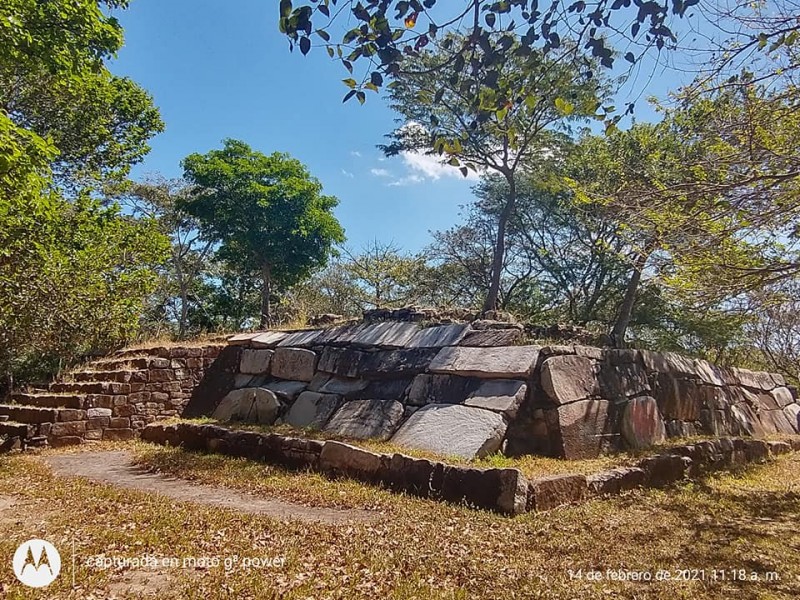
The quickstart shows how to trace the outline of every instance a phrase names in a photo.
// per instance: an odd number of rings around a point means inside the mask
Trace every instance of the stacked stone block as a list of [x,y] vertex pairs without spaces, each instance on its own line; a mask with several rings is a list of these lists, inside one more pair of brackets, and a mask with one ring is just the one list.
[[794,393],[779,375],[721,368],[707,362],[670,354],[576,346],[508,346],[506,333],[519,331],[507,326],[452,324],[425,327],[417,323],[384,321],[293,332],[273,331],[233,336],[226,351],[226,373],[208,388],[216,393],[198,393],[187,408],[188,416],[211,415],[223,420],[256,414],[261,422],[287,423],[295,427],[321,430],[333,437],[382,440],[443,455],[477,458],[501,451],[509,455],[540,454],[574,459],[594,457],[610,449],[643,449],[672,437],[741,435],[759,437],[775,434],[797,434],[800,408]]

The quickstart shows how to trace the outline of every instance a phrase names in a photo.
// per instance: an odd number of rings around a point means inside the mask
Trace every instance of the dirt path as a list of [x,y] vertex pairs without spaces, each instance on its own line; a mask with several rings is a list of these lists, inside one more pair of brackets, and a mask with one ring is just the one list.
[[130,453],[123,451],[106,451],[102,452],[86,452],[50,456],[44,459],[58,475],[83,477],[120,487],[161,494],[176,500],[208,505],[250,513],[261,514],[283,520],[298,520],[338,524],[376,519],[377,514],[365,510],[310,507],[275,499],[265,499],[224,488],[194,483],[186,480],[152,473],[134,464]]

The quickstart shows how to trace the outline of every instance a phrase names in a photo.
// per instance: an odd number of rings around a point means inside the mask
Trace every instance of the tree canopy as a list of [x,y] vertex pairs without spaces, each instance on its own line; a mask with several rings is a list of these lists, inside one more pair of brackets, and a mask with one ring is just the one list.
[[273,285],[283,290],[326,264],[336,244],[344,242],[344,231],[332,212],[339,202],[335,197],[322,194],[322,186],[299,161],[281,153],[265,155],[236,140],[225,140],[223,148],[203,154],[192,154],[182,161],[186,180],[195,186],[191,194],[182,204],[183,209],[197,218],[204,234],[218,243],[220,257],[246,271],[257,273],[263,283],[262,292],[261,325],[266,326],[272,323],[271,300]]

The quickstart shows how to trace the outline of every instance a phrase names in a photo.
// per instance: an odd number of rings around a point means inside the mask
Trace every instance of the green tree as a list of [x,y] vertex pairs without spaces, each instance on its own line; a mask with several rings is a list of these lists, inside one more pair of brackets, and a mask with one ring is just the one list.
[[337,198],[322,194],[322,186],[299,161],[285,154],[275,153],[268,156],[254,150],[242,141],[226,140],[223,149],[188,156],[183,162],[185,180],[195,186],[191,195],[180,205],[184,210],[198,219],[204,236],[219,243],[218,258],[238,267],[241,272],[257,271],[262,281],[260,323],[263,328],[273,324],[272,299],[275,288],[284,290],[324,266],[334,251],[334,245],[344,241],[344,231],[332,213],[338,202]]
[[85,188],[96,188],[108,181],[120,181],[149,150],[147,140],[163,129],[163,124],[150,96],[130,79],[113,76],[104,64],[123,46],[122,30],[116,19],[103,12],[102,7],[125,8],[127,1],[61,0],[42,2],[34,0],[10,0],[0,4],[0,109],[18,126],[50,140],[59,152],[51,158],[55,184],[73,195]]
[[349,278],[355,285],[357,290],[355,300],[362,310],[374,308],[396,307],[412,303],[414,299],[414,285],[416,274],[424,265],[423,257],[406,255],[393,243],[382,243],[375,240],[364,246],[360,253],[347,252],[343,267]]
[[[594,116],[608,88],[582,74],[578,65],[590,66],[592,62],[569,50],[559,57],[533,52],[524,57],[515,56],[491,70],[495,78],[491,88],[471,86],[469,76],[456,77],[443,84],[435,74],[425,72],[425,67],[442,60],[442,50],[437,46],[435,51],[420,53],[416,62],[420,75],[405,75],[394,82],[390,92],[391,107],[401,115],[404,124],[390,135],[391,143],[382,147],[387,155],[418,151],[443,157],[451,165],[460,166],[465,174],[469,168],[499,174],[507,184],[507,197],[498,215],[489,286],[483,306],[485,311],[497,309],[506,245],[506,230],[516,208],[518,174],[535,161],[543,162],[556,155],[571,124]],[[481,112],[478,107],[497,103],[499,97],[504,109],[490,113]]]
[[[178,337],[184,338],[188,332],[190,305],[199,300],[201,283],[210,268],[209,262],[213,254],[213,240],[201,238],[198,220],[181,209],[180,205],[190,193],[189,185],[183,180],[169,180],[159,177],[142,182],[131,182],[122,195],[121,201],[134,215],[150,219],[156,222],[162,234],[169,236],[171,243],[170,258],[165,268],[161,297],[157,304],[166,319],[178,324]],[[168,314],[174,298],[178,302],[173,314]]]

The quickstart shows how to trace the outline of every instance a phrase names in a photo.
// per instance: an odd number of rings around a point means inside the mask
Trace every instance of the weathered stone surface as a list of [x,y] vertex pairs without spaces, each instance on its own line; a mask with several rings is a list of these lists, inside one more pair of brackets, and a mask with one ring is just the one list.
[[417,331],[404,346],[411,348],[441,348],[447,346],[451,346],[458,345],[470,329],[469,324],[450,324],[425,328]]
[[253,348],[275,348],[281,341],[287,337],[288,333],[277,331],[270,331],[266,332],[260,333],[250,340],[250,346]]
[[485,330],[476,330],[468,331],[458,345],[460,346],[479,347],[501,347],[518,345],[522,340],[522,331],[518,329],[487,329]]
[[643,459],[636,465],[645,472],[645,480],[648,485],[655,487],[661,487],[685,478],[692,463],[691,458],[684,456],[669,454],[665,454]]
[[342,397],[334,394],[325,394],[306,391],[301,394],[293,404],[285,419],[286,423],[298,428],[321,429],[329,420],[334,413],[342,404]]
[[102,438],[103,440],[112,441],[128,441],[136,438],[136,432],[132,429],[114,429],[108,428],[103,431]]
[[86,430],[86,421],[70,421],[68,422],[64,422],[54,423],[51,428],[50,435],[55,437],[68,436],[82,436]]
[[368,381],[366,387],[362,390],[346,394],[347,399],[363,399],[392,400],[403,401],[406,395],[406,391],[410,386],[412,382],[412,378],[408,377],[397,379],[388,379],[384,380]]
[[769,373],[739,368],[731,368],[741,385],[751,388],[755,390],[770,391],[776,387],[776,382]]
[[644,483],[645,477],[645,472],[641,468],[633,467],[622,467],[600,472],[587,477],[587,482],[589,493],[597,495],[613,495],[639,487]]
[[262,388],[245,388],[232,391],[222,400],[212,415],[214,419],[225,422],[236,420],[264,424],[272,424],[276,419],[282,406],[280,402],[272,391]]
[[[348,335],[348,341],[350,345],[365,347],[396,348],[406,347],[420,330],[418,326],[412,323],[394,322],[381,322],[383,323],[364,324],[350,331]],[[337,341],[342,341],[340,337]]]
[[[664,422],[666,430],[666,436],[672,438],[683,438],[692,437],[698,435],[698,430],[696,424],[693,422],[688,422],[676,420],[667,420]],[[702,410],[701,412],[701,423],[703,419]]]
[[793,426],[796,432],[800,432],[800,405],[796,404],[791,404],[786,406],[783,410],[786,417],[791,426]]
[[581,502],[586,498],[588,491],[586,476],[571,474],[532,479],[529,484],[528,503],[527,509],[531,511],[546,511],[567,504]]
[[759,421],[767,434],[794,434],[796,431],[790,420],[786,416],[782,409],[777,409],[773,410],[763,410],[759,412]]
[[770,392],[771,397],[773,398],[777,406],[781,408],[785,407],[793,403],[794,399],[792,395],[790,390],[786,387],[778,387]]
[[374,438],[380,440],[386,440],[390,438],[399,425],[403,417],[404,409],[401,403],[391,400],[354,400],[345,403],[333,416],[324,428],[326,432],[345,437],[360,439]]
[[[527,509],[527,481],[517,469],[480,469],[458,466],[444,466],[439,479],[435,472],[431,482],[435,496],[447,501],[510,514],[519,514]],[[441,485],[436,485],[440,479]]]
[[251,340],[258,336],[260,334],[256,332],[257,333],[245,333],[237,334],[227,339],[227,344],[234,346],[246,346],[250,344]]
[[277,347],[280,348],[309,348],[316,344],[319,338],[325,330],[315,329],[311,330],[297,331],[288,333],[283,339],[279,341]]
[[238,370],[242,348],[235,346],[227,346],[222,349],[216,359],[209,366],[204,376],[192,390],[190,399],[183,411],[183,417],[194,418],[212,414],[220,400],[234,388],[235,374]]
[[252,398],[253,394],[251,390],[245,388],[234,390],[227,394],[219,403],[212,414],[212,418],[222,422],[228,422],[239,418],[241,404],[248,398]]
[[675,375],[676,376],[697,376],[696,367],[693,359],[672,352],[660,353],[643,350],[640,353],[644,361],[645,367],[648,371]]
[[342,377],[373,379],[398,378],[411,376],[426,370],[437,352],[435,349],[401,349],[389,351],[382,351],[366,352],[348,348],[336,348],[328,347],[322,353],[318,367],[319,371],[335,374]]
[[569,459],[595,458],[599,455],[604,444],[604,436],[609,433],[609,401],[595,399],[578,401],[545,411],[545,416],[551,439],[551,449],[556,455]]
[[767,441],[767,442],[771,456],[777,456],[788,453],[792,452],[792,447],[790,443],[782,441]]
[[88,418],[103,417],[112,417],[112,410],[105,408],[91,408],[86,411],[86,415]]
[[244,374],[257,375],[263,375],[269,373],[270,363],[274,351],[267,349],[245,349],[242,353],[240,364],[240,372]]
[[618,401],[631,397],[651,392],[646,371],[637,361],[615,364],[610,360],[599,363],[598,377],[600,388],[600,395],[607,399]]
[[527,386],[524,382],[516,380],[487,380],[482,382],[476,390],[470,394],[464,402],[465,406],[480,408],[504,414],[509,419],[515,418],[519,408],[526,398]]
[[337,476],[345,476],[364,481],[377,481],[388,462],[388,457],[343,443],[334,441],[326,441],[323,446],[319,458],[319,466],[322,471]]
[[436,373],[474,377],[504,379],[529,379],[538,360],[540,346],[509,346],[490,348],[460,347],[447,347],[440,350],[430,365],[430,372]]
[[362,391],[367,387],[369,382],[367,380],[337,377],[334,376],[328,379],[324,384],[319,387],[318,391],[324,394],[336,394],[349,397]]
[[317,359],[316,353],[310,350],[299,348],[279,347],[275,351],[272,361],[272,375],[277,378],[287,380],[311,382],[314,375]]
[[260,386],[271,391],[280,399],[289,404],[295,400],[307,387],[308,383],[304,381],[272,381],[264,383]]
[[752,436],[764,436],[766,432],[752,408],[747,403],[738,403],[730,407],[730,412],[732,424],[735,429],[734,433]]
[[[432,481],[436,465],[430,460],[411,457],[397,453],[391,456],[386,475],[387,482],[393,489],[410,493],[417,496],[428,497],[433,490]],[[437,466],[441,472],[441,463]]]
[[694,360],[695,371],[698,377],[705,383],[716,386],[721,386],[725,385],[725,380],[723,371],[715,365],[707,361],[699,359]]
[[280,413],[282,407],[281,403],[273,392],[267,389],[261,388],[256,388],[251,402],[249,407],[245,404],[241,405],[243,409],[240,414],[242,420],[246,422],[264,424],[269,425],[274,423]]
[[443,404],[462,404],[468,396],[478,388],[482,380],[475,378],[469,378],[449,375],[431,374],[420,374],[415,377],[408,392],[408,404],[415,406],[421,406],[432,403]]
[[621,432],[628,446],[634,449],[640,449],[647,448],[664,441],[666,436],[665,426],[658,409],[657,401],[648,395],[631,399],[626,403],[623,413],[621,424]]
[[596,374],[596,363],[587,357],[571,356],[554,356],[547,359],[543,362],[541,370],[541,385],[550,400],[557,404],[564,404],[588,398],[599,394],[599,384]]
[[483,457],[498,451],[505,435],[507,425],[503,416],[493,412],[476,408],[457,405],[430,404],[413,413],[392,438],[392,443],[402,446],[430,451],[444,456],[451,455],[470,459]]
[[655,379],[655,386],[653,393],[658,403],[659,408],[664,418],[685,421],[694,421],[699,420],[701,407],[705,398],[707,402],[715,392],[703,392],[701,387],[693,381],[682,379],[678,379],[669,375],[659,374]]

